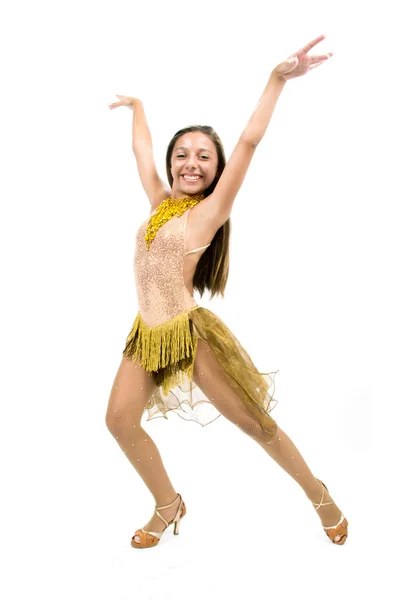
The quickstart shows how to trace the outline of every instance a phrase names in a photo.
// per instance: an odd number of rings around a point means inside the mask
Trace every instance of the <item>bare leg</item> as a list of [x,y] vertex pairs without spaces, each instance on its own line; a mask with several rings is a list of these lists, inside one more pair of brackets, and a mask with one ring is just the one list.
[[[222,368],[219,364],[212,351],[205,342],[199,339],[195,362],[193,378],[195,382],[219,411],[223,415],[253,439],[300,485],[310,500],[317,503],[321,501],[322,489],[325,491],[324,502],[332,500],[329,494],[317,480],[294,444],[284,431],[278,427],[275,435],[272,439],[268,436],[255,419],[248,411],[227,381]],[[335,525],[339,519],[341,512],[336,505],[322,506],[316,513],[320,516],[322,524],[326,526]]]
[[[322,495],[322,490],[324,490],[324,502],[333,501],[329,493],[314,476],[308,466],[301,454],[292,441],[282,429],[278,426],[277,431],[274,437],[271,441],[266,440],[262,434],[258,435],[253,438],[302,488],[311,502],[319,503]],[[338,521],[342,512],[335,504],[327,506],[321,506],[317,512],[321,520],[322,525],[327,526],[335,525]],[[337,535],[334,540],[339,541],[341,536]]]
[[[139,363],[123,357],[115,378],[109,400],[106,416],[106,423],[109,430],[113,435],[126,456],[142,479],[153,496],[156,506],[163,506],[171,503],[178,497],[166,471],[157,447],[149,435],[141,426],[141,420],[145,406],[156,387],[152,376],[143,369]],[[156,514],[151,519],[144,527],[152,531],[161,532],[165,528],[165,524]],[[171,508],[160,511],[168,522],[175,516],[178,505],[178,501]]]

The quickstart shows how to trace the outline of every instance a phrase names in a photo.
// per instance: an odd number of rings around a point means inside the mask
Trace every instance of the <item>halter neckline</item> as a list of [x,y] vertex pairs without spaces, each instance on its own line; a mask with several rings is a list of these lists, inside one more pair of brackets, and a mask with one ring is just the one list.
[[183,200],[189,199],[190,200],[200,200],[204,198],[204,195],[202,194],[198,194],[191,196],[187,196],[179,198],[168,197],[166,200],[171,200],[177,202]]

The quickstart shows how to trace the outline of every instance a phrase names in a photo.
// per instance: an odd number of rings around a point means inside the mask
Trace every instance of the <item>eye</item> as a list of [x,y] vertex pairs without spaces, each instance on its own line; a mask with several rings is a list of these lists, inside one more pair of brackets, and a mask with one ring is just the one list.
[[[175,156],[178,158],[183,157],[186,155],[182,154],[179,154]],[[207,159],[210,158],[206,155],[202,155],[199,157]]]

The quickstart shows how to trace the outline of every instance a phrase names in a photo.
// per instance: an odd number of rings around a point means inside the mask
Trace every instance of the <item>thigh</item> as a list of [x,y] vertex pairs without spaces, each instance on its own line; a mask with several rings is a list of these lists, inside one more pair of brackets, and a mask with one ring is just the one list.
[[252,437],[259,437],[262,431],[260,424],[248,411],[242,400],[230,384],[224,370],[213,353],[212,348],[204,341],[199,338],[195,358],[193,376],[193,380],[219,412],[230,421],[241,428],[244,432]]
[[146,405],[157,386],[152,375],[143,368],[138,361],[132,361],[132,359],[123,357],[115,377],[109,399],[106,420],[109,421],[114,421],[119,418],[123,414],[129,413],[130,418],[140,423],[141,418]]

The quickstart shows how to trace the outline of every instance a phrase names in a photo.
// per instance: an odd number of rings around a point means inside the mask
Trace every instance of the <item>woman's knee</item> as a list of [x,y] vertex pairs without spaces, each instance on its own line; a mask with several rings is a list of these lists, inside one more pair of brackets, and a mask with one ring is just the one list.
[[140,427],[142,412],[132,411],[126,404],[117,404],[115,405],[111,404],[107,410],[105,418],[106,425],[109,431],[115,436],[121,433],[128,428],[133,429],[132,434],[134,432],[135,427]]
[[263,439],[266,435],[264,430],[260,424],[255,418],[250,415],[241,415],[237,420],[236,425],[245,433],[252,438],[258,440]]

